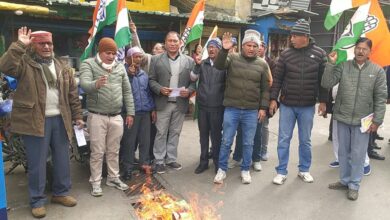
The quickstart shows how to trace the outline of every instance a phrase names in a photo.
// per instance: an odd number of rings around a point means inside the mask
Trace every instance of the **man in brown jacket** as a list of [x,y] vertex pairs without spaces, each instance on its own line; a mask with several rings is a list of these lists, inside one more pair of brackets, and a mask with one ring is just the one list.
[[14,96],[13,109],[11,119],[12,132],[21,134],[25,145],[27,158],[30,201],[33,216],[40,219],[46,215],[45,207],[46,197],[44,193],[46,181],[46,162],[50,146],[53,163],[52,203],[58,203],[68,207],[75,206],[77,202],[69,193],[71,186],[69,162],[69,142],[72,137],[72,119],[79,127],[83,126],[81,111],[81,106],[78,96],[78,92],[72,69],[66,66],[53,56],[52,33],[44,31],[37,31],[32,33],[27,27],[23,27],[18,30],[18,41],[11,44],[8,50],[0,59],[0,71],[18,79],[18,87]]

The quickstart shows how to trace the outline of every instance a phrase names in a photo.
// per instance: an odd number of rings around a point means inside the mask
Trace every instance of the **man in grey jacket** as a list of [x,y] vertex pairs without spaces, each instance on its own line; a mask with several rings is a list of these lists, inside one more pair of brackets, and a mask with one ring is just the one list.
[[[363,173],[364,162],[368,144],[370,132],[375,132],[382,123],[385,115],[387,94],[386,81],[384,69],[368,60],[371,52],[372,42],[367,38],[361,38],[356,42],[354,52],[355,56],[354,60],[350,60],[336,65],[337,55],[335,51],[329,54],[329,61],[326,65],[325,72],[322,78],[322,86],[329,89],[339,83],[338,92],[336,98],[333,112],[333,116],[338,125],[338,135],[339,147],[338,154],[340,166],[340,181],[328,185],[330,189],[335,189],[348,190],[347,198],[355,201],[358,197],[358,192]],[[361,119],[369,115],[372,114],[372,124],[368,127],[366,131],[362,130]]]
[[157,113],[157,120],[156,122],[157,132],[154,144],[155,168],[157,173],[165,173],[164,159],[166,165],[175,170],[179,170],[183,167],[177,161],[177,149],[179,138],[184,120],[185,114],[188,110],[190,94],[195,90],[195,84],[190,79],[190,74],[194,67],[194,62],[192,58],[180,53],[180,38],[178,33],[173,31],[166,34],[165,42],[166,52],[152,57],[150,65],[149,81],[150,87],[155,95],[155,102]]
[[110,38],[102,38],[99,43],[97,56],[86,60],[81,64],[80,71],[81,72],[80,83],[82,88],[87,94],[87,105],[89,113],[87,121],[89,130],[91,154],[90,159],[90,165],[91,175],[89,181],[92,186],[91,194],[94,196],[102,196],[102,191],[101,187],[103,156],[106,155],[108,174],[106,184],[121,190],[125,190],[129,187],[119,179],[119,155],[120,143],[123,133],[123,120],[121,116],[122,105],[125,104],[127,115],[125,119],[125,125],[131,127],[133,123],[133,117],[135,113],[132,92],[131,88],[124,65],[116,62],[117,47],[114,40]]

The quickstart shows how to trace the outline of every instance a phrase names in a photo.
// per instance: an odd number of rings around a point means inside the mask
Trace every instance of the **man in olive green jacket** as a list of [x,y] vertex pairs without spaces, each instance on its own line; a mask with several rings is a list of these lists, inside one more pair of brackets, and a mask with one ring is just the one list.
[[83,126],[80,101],[78,97],[78,92],[72,69],[54,58],[52,36],[51,32],[41,31],[31,32],[27,27],[23,27],[18,30],[18,41],[11,44],[8,50],[0,59],[0,71],[18,79],[18,87],[15,93],[11,118],[12,132],[21,134],[26,151],[28,170],[28,185],[33,216],[40,219],[46,215],[45,205],[46,201],[45,191],[46,179],[46,164],[50,147],[53,165],[53,190],[52,202],[59,203],[65,206],[74,206],[78,203],[73,197],[69,196],[71,185],[69,161],[69,142],[73,135],[72,120],[81,127]]
[[255,134],[258,121],[263,121],[266,115],[266,110],[269,104],[269,68],[267,63],[262,59],[256,56],[260,45],[260,33],[254,30],[246,30],[242,45],[242,53],[232,53],[228,55],[228,51],[233,47],[232,37],[230,33],[224,33],[223,38],[222,49],[219,53],[215,63],[215,67],[220,70],[227,69],[226,85],[223,104],[225,106],[223,124],[223,135],[219,158],[219,168],[214,179],[214,183],[221,184],[226,177],[226,172],[228,168],[228,160],[232,143],[238,126],[240,123],[243,135],[243,161],[241,165],[241,173],[242,183],[247,184],[251,183],[251,178],[249,170],[251,162]]
[[[94,196],[103,196],[101,185],[102,173],[103,156],[106,155],[108,174],[106,184],[121,190],[125,190],[129,187],[119,179],[119,155],[120,143],[123,133],[123,124],[131,128],[135,113],[132,92],[131,88],[124,65],[115,61],[117,50],[116,42],[110,38],[102,38],[99,43],[96,57],[85,60],[81,65],[80,70],[81,74],[80,81],[81,86],[87,94],[87,107],[89,112],[87,121],[89,130],[91,154],[90,159],[90,165],[91,175],[89,181],[92,186],[91,194]],[[127,116],[124,124],[121,114],[123,102],[126,108]]]
[[[329,89],[339,83],[338,91],[335,102],[333,113],[333,117],[337,122],[339,147],[338,154],[340,166],[340,181],[329,185],[329,189],[348,189],[347,199],[356,200],[358,197],[358,192],[363,174],[364,161],[366,155],[370,132],[375,132],[383,122],[386,106],[387,93],[385,72],[381,67],[367,60],[371,52],[372,42],[367,38],[360,38],[355,45],[354,52],[355,56],[354,60],[351,60],[335,65],[337,58],[337,52],[332,52],[329,56],[329,61],[326,65],[325,72],[322,78],[322,86]],[[361,130],[361,119],[372,114],[372,123],[367,130]]]

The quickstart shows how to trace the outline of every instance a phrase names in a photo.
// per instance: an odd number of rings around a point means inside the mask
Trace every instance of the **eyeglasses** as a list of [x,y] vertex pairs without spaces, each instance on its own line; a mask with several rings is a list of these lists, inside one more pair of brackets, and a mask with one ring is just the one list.
[[356,52],[357,51],[360,51],[365,52],[365,53],[369,51],[369,49],[367,48],[355,47]]
[[38,42],[38,45],[42,47],[46,47],[44,46],[48,45],[48,47],[52,47],[53,45],[53,43],[51,42]]

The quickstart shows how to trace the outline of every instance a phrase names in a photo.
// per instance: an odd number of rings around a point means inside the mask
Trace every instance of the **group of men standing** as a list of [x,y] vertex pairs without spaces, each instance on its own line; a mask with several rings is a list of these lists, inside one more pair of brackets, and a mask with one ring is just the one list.
[[[89,113],[87,122],[90,135],[91,156],[90,160],[92,196],[103,196],[101,185],[103,160],[105,155],[108,170],[107,185],[122,190],[130,188],[119,177],[127,180],[131,178],[135,160],[135,147],[139,148],[141,168],[150,169],[150,161],[154,160],[154,170],[162,175],[168,167],[179,171],[182,167],[177,161],[177,148],[185,116],[188,111],[190,95],[197,89],[198,117],[201,150],[200,161],[195,173],[200,174],[209,168],[209,137],[212,144],[212,156],[215,174],[214,183],[221,184],[226,177],[233,139],[238,131],[236,151],[239,161],[242,157],[241,168],[242,183],[251,184],[250,166],[257,171],[261,170],[260,160],[267,160],[266,144],[268,120],[280,108],[279,133],[277,150],[279,162],[273,183],[281,185],[286,181],[290,143],[295,125],[298,124],[299,147],[298,177],[309,184],[315,180],[309,172],[312,160],[311,149],[311,133],[316,104],[319,100],[318,114],[325,117],[329,89],[339,83],[333,118],[337,120],[339,145],[338,156],[340,164],[340,181],[329,185],[331,189],[348,189],[347,198],[356,201],[363,172],[363,166],[370,134],[359,131],[360,119],[374,112],[369,132],[374,132],[383,121],[387,96],[385,74],[383,69],[368,60],[373,43],[367,38],[359,39],[355,47],[355,59],[336,65],[337,54],[333,52],[327,57],[325,51],[318,47],[310,36],[310,25],[304,20],[299,20],[291,31],[291,47],[282,52],[275,65],[268,58],[263,58],[265,47],[259,32],[250,29],[245,32],[240,53],[231,50],[235,45],[231,33],[224,33],[222,39],[212,38],[206,46],[209,57],[205,60],[194,59],[180,52],[181,41],[178,32],[169,32],[165,39],[165,51],[161,50],[161,45],[155,45],[156,55],[145,54],[139,44],[128,49],[125,66],[116,60],[118,48],[112,38],[102,38],[99,43],[97,55],[84,61],[81,65],[80,87],[87,93],[87,106]],[[72,135],[72,120],[81,128],[84,124],[81,115],[81,107],[72,70],[54,58],[51,32],[33,32],[25,27],[18,30],[18,39],[0,59],[0,70],[19,79],[19,85],[15,94],[12,116],[12,131],[21,134],[26,147],[28,166],[30,200],[33,216],[39,218],[46,216],[44,191],[46,180],[46,159],[50,148],[54,163],[53,202],[68,206],[75,206],[78,202],[69,195],[70,183],[68,146]],[[136,28],[132,23],[132,33],[136,36]]]

